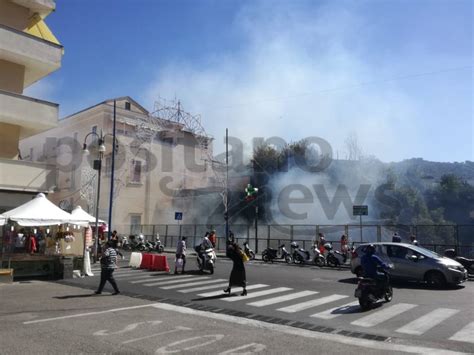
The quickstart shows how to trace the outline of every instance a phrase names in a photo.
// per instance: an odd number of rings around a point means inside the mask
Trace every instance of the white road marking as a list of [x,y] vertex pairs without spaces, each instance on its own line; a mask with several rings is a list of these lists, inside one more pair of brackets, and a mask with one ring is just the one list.
[[142,271],[133,271],[131,272],[114,272],[113,276],[116,278],[123,278],[130,277],[134,277],[138,275],[145,275],[146,273]]
[[[198,295],[198,296],[203,297],[211,297],[215,296],[222,295],[224,294],[222,290],[220,291],[216,291],[207,293],[199,294]],[[248,290],[256,289],[266,287],[269,285],[263,284],[257,284],[255,285],[251,285],[246,287],[247,291]],[[232,288],[232,293],[236,292],[240,292],[244,289],[241,287],[235,287],[237,288]]]
[[182,285],[171,285],[173,286],[159,287],[162,289],[166,289],[164,290],[171,289],[186,288],[192,286],[202,285],[215,283],[225,281],[225,279],[213,279],[215,280],[201,281],[193,282],[181,284]]
[[29,321],[23,322],[23,324],[30,324],[41,323],[51,321],[55,321],[65,319],[89,316],[108,313],[128,310],[149,307],[156,305],[158,303],[150,303],[152,304],[147,304],[143,305],[126,307],[111,309],[103,311],[92,312],[76,314],[58,317],[48,318],[44,319],[40,319]]
[[282,287],[278,287],[280,288],[276,288],[250,293],[246,296],[241,296],[226,298],[222,300],[229,302],[233,302],[241,300],[245,300],[249,299],[263,296],[276,293],[288,291],[292,290],[292,288]]
[[185,279],[185,281],[187,281],[191,278],[193,278],[196,276],[192,275],[188,275],[184,276],[166,276],[153,278],[152,280],[145,280],[129,281],[129,282],[134,284],[137,283],[142,283],[150,281],[167,280],[177,279],[177,278],[181,279]]
[[204,291],[205,290],[219,288],[226,287],[228,286],[228,282],[224,282],[226,283],[223,283],[212,285],[205,286],[201,287],[192,288],[190,289],[180,290],[177,292],[184,293],[188,293],[200,291]]
[[413,304],[400,303],[394,305],[387,308],[384,308],[376,312],[352,322],[351,324],[363,327],[372,327],[400,314],[409,310],[417,306]]
[[319,292],[315,291],[303,291],[299,292],[282,296],[275,297],[251,303],[247,303],[247,305],[258,307],[262,307],[291,300],[308,296],[317,294]]
[[459,310],[444,308],[439,308],[415,320],[396,330],[396,332],[407,334],[420,335],[439,324],[450,317],[459,312]]
[[[222,352],[218,355],[227,355],[246,354],[246,355],[253,354],[259,352],[260,352],[266,349],[266,346],[262,344],[256,343],[250,343],[239,347]],[[243,352],[241,351],[245,349],[250,350],[250,351]]]
[[[391,352],[402,352],[431,355],[435,354],[454,355],[465,354],[465,353],[453,351],[445,349],[433,348],[395,343],[377,341],[361,338],[357,338],[341,335],[337,335],[291,327],[289,326],[276,324],[240,317],[217,313],[196,310],[184,307],[161,303],[157,303],[149,306],[159,309],[177,312],[182,314],[193,315],[223,321],[234,324],[243,325],[247,327],[251,326],[260,329],[267,329],[271,332],[277,332],[293,336],[299,336],[307,338],[316,339],[348,345],[352,347],[358,347],[376,350],[380,352],[384,351]],[[354,352],[364,351],[362,349],[354,349]]]
[[[149,279],[153,277],[150,275],[134,276],[136,275],[127,275],[127,277],[123,277],[119,279],[122,280],[126,279],[130,277],[133,277],[133,280],[143,280],[144,282],[149,281],[151,280]],[[130,280],[125,280],[126,282],[130,282]]]
[[471,322],[451,337],[448,339],[451,340],[465,342],[474,343],[474,322]]
[[309,308],[316,307],[321,305],[327,303],[333,302],[348,297],[347,295],[341,295],[335,294],[333,295],[324,297],[304,302],[285,307],[276,310],[288,313],[293,313],[308,309]]
[[192,328],[185,327],[181,326],[176,326],[175,329],[170,330],[162,332],[149,335],[138,338],[131,339],[127,341],[122,342],[122,344],[127,344],[138,341],[146,339],[157,336],[173,333],[179,332],[185,330],[192,330]]
[[[164,281],[156,282],[145,284],[142,285],[144,286],[151,287],[155,286],[159,286],[173,284],[182,283],[183,281],[182,277],[177,279],[169,281]],[[206,280],[210,278],[211,277],[202,276],[204,277],[195,277],[191,280]],[[186,280],[187,281],[190,279]]]
[[322,312],[311,315],[311,317],[314,317],[324,319],[332,319],[337,317],[345,313],[351,309],[351,308],[359,305],[359,301],[355,301],[347,304],[329,309]]

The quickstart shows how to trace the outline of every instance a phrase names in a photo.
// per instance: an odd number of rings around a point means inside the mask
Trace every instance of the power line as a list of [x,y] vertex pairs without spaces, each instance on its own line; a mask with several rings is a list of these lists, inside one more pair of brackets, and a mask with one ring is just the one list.
[[236,108],[244,106],[254,105],[267,102],[274,102],[294,99],[302,97],[341,91],[367,86],[396,81],[413,79],[426,76],[459,71],[468,70],[472,70],[472,66],[465,66],[461,67],[457,67],[439,70],[435,71],[411,74],[376,80],[358,83],[351,85],[340,87],[317,90],[317,91],[303,93],[285,96],[269,98],[251,102],[242,102],[237,104],[226,106],[214,107],[209,111],[216,110],[220,110]]

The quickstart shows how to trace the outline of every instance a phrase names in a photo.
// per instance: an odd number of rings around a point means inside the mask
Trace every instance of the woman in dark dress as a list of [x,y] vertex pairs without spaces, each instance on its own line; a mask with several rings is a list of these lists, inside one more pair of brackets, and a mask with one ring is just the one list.
[[243,288],[242,296],[247,296],[246,283],[246,274],[244,264],[241,253],[240,247],[235,243],[230,243],[227,250],[227,255],[233,262],[233,267],[230,275],[228,288],[224,290],[224,292],[230,294],[232,286],[239,287]]

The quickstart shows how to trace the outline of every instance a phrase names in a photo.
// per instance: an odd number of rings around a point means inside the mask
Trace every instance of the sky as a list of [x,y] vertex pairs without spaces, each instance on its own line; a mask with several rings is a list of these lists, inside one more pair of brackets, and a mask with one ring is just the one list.
[[418,157],[433,161],[474,161],[473,88],[473,2],[468,0],[141,0],[56,0],[56,10],[45,21],[66,49],[61,69],[28,88],[26,95],[60,103],[60,118],[110,98],[129,95],[152,112],[157,98],[179,99],[185,111],[200,115],[205,131],[215,138],[215,152],[222,152],[225,132],[244,141],[246,152],[252,151],[252,138],[279,136],[289,143],[315,136],[329,141],[335,158],[345,158],[347,154],[346,138],[355,135],[364,154],[388,162]]

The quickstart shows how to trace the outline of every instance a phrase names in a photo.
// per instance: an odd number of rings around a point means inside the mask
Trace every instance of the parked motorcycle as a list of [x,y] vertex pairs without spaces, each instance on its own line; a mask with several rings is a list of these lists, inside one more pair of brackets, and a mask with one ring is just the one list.
[[452,259],[460,263],[467,271],[470,276],[474,275],[474,259],[470,259],[458,256],[455,250],[455,249],[446,249],[444,253],[444,256]]
[[295,242],[291,242],[290,246],[292,250],[292,254],[293,262],[296,263],[303,264],[310,260],[310,252],[302,248],[299,248],[299,245]]
[[130,242],[126,236],[123,236],[122,239],[121,244],[121,248],[124,250],[131,250],[131,246]]
[[248,242],[244,242],[243,244],[245,253],[249,259],[249,260],[253,260],[255,259],[255,255],[254,251],[249,248]]
[[158,252],[159,253],[165,252],[164,251],[164,244],[163,246],[160,239],[158,235],[156,242],[155,240],[154,245],[154,250]]
[[[282,244],[277,248],[279,249],[268,248],[263,251],[262,256],[262,260],[265,262],[273,262],[273,260],[277,259],[281,259],[285,260],[286,263],[291,263],[292,259],[291,255],[286,249],[284,244]],[[281,252],[279,257],[278,254],[281,249]]]
[[[357,289],[355,291],[355,297],[358,298],[360,306],[362,310],[367,310],[371,308],[376,304],[381,302],[385,299],[385,302],[390,302],[393,297],[393,290],[390,284],[390,279],[388,273],[379,267],[379,271],[382,271],[385,275],[385,282],[381,282],[377,283],[375,279],[370,278],[366,278],[360,277],[358,283]],[[393,265],[390,265],[390,268],[393,268]]]
[[331,267],[338,267],[344,264],[347,260],[347,256],[346,254],[342,254],[340,251],[334,250],[331,243],[327,242],[324,246],[324,247],[327,251],[328,252],[326,256],[326,264]]
[[326,260],[324,256],[320,251],[316,244],[312,246],[314,256],[313,257],[313,263],[318,266],[321,267],[322,267],[326,264]]
[[197,253],[197,263],[200,271],[203,272],[208,270],[210,274],[214,274],[215,265],[217,258],[215,252],[213,248],[210,248],[203,250],[200,245],[194,248]]

